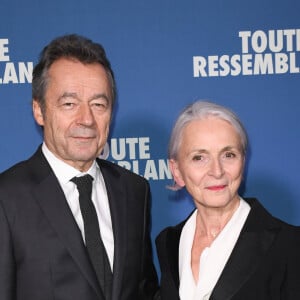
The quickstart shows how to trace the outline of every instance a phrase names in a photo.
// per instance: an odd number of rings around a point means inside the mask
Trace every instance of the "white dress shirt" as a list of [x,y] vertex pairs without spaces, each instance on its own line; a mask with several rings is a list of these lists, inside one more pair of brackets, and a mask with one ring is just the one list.
[[75,184],[69,180],[76,176],[82,176],[89,173],[93,178],[92,199],[94,205],[98,216],[98,220],[100,228],[100,233],[107,253],[111,268],[113,269],[114,243],[110,210],[108,198],[104,180],[98,164],[94,161],[91,167],[87,172],[83,173],[57,158],[48,148],[44,142],[42,148],[43,153],[50,165],[62,188],[69,206],[81,232],[84,242],[85,240],[84,225],[79,202],[79,194]]
[[179,246],[179,275],[180,283],[179,292],[181,300],[208,300],[215,285],[234,247],[249,213],[250,207],[246,200],[240,199],[240,205],[226,225],[210,246],[204,249],[200,257],[198,283],[196,284],[192,273],[191,264],[191,252],[196,226],[196,219],[197,211],[196,209],[184,226],[181,234]]

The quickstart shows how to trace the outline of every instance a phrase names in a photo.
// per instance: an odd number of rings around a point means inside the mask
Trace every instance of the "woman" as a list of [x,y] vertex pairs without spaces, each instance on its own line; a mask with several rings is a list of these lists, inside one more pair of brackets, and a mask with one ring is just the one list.
[[196,208],[186,220],[174,227],[165,228],[155,240],[161,269],[161,300],[194,300],[213,299],[218,300],[235,299],[242,300],[300,299],[300,234],[298,228],[287,224],[271,216],[256,199],[244,199],[237,193],[242,180],[246,157],[247,143],[247,134],[239,119],[234,113],[222,106],[209,102],[197,101],[185,109],[178,118],[171,136],[169,148],[169,164],[175,183],[175,188],[185,187],[192,198]]

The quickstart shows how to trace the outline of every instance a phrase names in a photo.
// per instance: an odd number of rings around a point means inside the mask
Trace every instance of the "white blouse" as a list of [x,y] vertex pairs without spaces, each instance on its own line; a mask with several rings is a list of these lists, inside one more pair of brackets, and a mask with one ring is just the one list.
[[179,246],[179,280],[180,278],[179,294],[181,300],[208,300],[215,285],[233,249],[249,213],[250,207],[246,200],[240,199],[240,205],[224,228],[210,246],[204,249],[200,257],[198,284],[196,284],[192,273],[191,264],[191,252],[195,231],[197,210],[193,213],[184,226],[181,234]]

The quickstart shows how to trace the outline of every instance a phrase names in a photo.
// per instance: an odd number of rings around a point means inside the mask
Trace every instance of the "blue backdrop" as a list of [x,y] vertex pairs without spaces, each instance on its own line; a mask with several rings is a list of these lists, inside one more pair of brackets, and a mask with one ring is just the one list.
[[151,1],[132,0],[128,1],[77,0],[27,1],[2,0],[0,12],[1,21],[0,32],[0,171],[30,156],[43,139],[41,133],[33,120],[31,110],[31,71],[42,48],[54,37],[68,33],[82,34],[104,45],[116,75],[119,96],[115,119],[111,131],[111,138],[102,156],[147,177],[151,184],[153,203],[152,208],[153,218],[152,235],[153,239],[163,227],[177,223],[187,216],[193,206],[191,200],[182,192],[175,194],[164,187],[172,182],[167,166],[166,152],[170,131],[179,112],[187,104],[197,99],[208,99],[232,108],[242,119],[249,133],[251,148],[245,180],[244,196],[255,196],[277,217],[294,224],[300,225],[299,155],[300,151],[299,130],[300,103],[299,99],[300,71],[300,2],[296,0],[262,0],[242,1],[238,0],[184,1],[175,0]]

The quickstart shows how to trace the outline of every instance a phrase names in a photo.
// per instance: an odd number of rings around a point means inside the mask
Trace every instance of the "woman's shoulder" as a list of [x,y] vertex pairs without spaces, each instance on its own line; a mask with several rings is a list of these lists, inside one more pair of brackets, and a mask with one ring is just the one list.
[[161,230],[161,232],[157,235],[156,239],[156,243],[157,242],[168,239],[174,240],[174,239],[179,241],[180,235],[184,226],[189,219],[193,214],[195,211],[194,209],[184,220],[177,224],[173,225],[171,225]]

